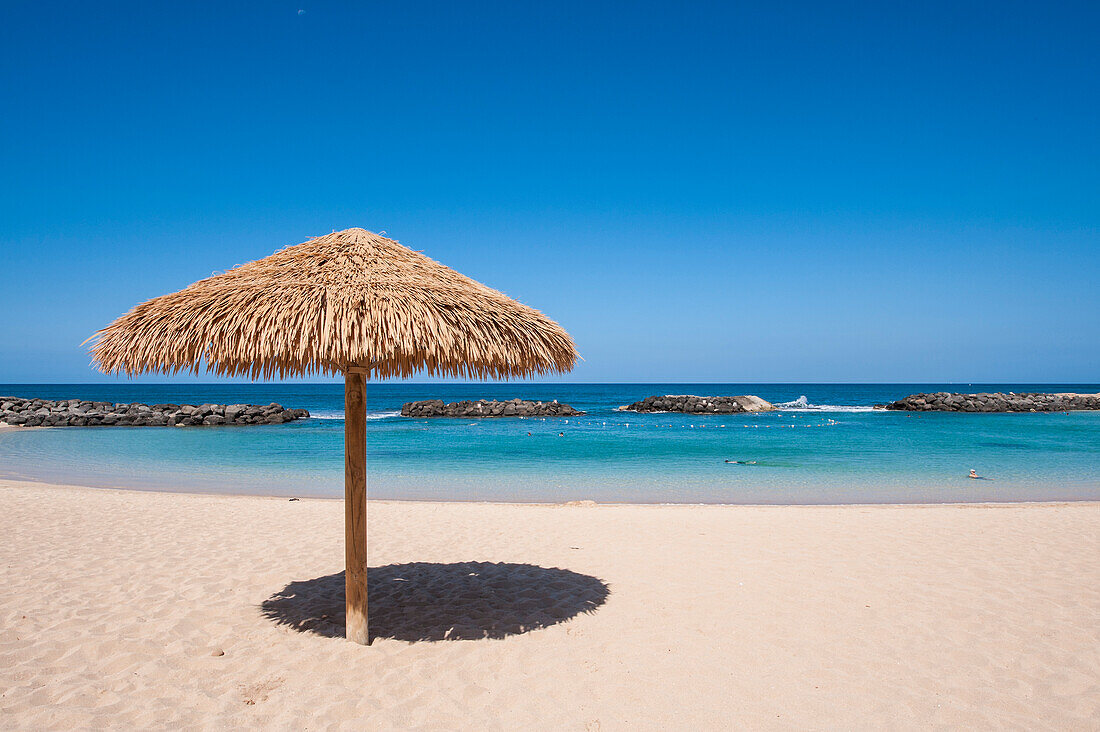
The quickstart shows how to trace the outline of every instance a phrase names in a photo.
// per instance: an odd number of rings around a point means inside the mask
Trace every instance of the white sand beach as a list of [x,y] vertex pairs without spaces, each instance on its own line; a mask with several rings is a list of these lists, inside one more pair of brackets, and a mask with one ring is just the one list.
[[630,729],[1010,727],[1056,729],[1100,729],[1100,504],[812,507],[590,506],[372,502],[369,508],[372,646],[359,646],[342,640],[343,502],[102,490],[0,481],[0,581],[0,727],[7,729],[117,728]]

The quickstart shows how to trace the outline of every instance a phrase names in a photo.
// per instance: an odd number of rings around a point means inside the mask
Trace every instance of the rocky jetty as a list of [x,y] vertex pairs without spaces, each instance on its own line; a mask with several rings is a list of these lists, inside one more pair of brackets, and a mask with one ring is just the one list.
[[1083,410],[1100,410],[1100,394],[1046,393],[985,393],[969,394],[941,392],[914,394],[884,406],[887,410],[921,411],[988,412],[1045,412]]
[[556,400],[549,402],[522,400],[517,398],[509,401],[468,400],[448,403],[438,399],[404,403],[401,412],[402,416],[415,418],[430,417],[487,418],[500,417],[563,417],[583,415],[584,413]]
[[281,424],[309,417],[308,411],[303,409],[287,409],[275,403],[265,406],[241,404],[224,405],[220,404],[183,405],[169,404],[115,403],[74,399],[57,401],[11,397],[0,397],[0,423],[17,426],[196,426],[266,424]]
[[725,414],[771,411],[777,409],[774,405],[754,395],[724,396],[663,395],[665,396],[651,396],[619,409],[626,411],[645,412],[675,412],[695,414]]

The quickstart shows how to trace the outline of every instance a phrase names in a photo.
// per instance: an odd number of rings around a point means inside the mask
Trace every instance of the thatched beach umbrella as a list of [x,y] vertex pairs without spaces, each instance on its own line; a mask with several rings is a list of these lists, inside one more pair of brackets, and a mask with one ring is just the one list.
[[577,358],[574,342],[560,326],[542,314],[389,239],[361,229],[349,229],[313,239],[195,283],[181,291],[144,302],[92,336],[93,361],[104,373],[197,372],[204,368],[220,375],[258,377],[341,373],[345,379],[345,497],[347,638],[367,644],[365,377],[406,377],[418,372],[444,376],[505,378],[571,370]]

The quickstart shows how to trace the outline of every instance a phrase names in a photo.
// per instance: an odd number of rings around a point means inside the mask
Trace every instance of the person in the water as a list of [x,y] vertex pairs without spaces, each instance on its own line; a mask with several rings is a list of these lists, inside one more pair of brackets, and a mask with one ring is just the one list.
[[735,464],[752,465],[757,464],[757,461],[751,461],[731,460],[727,459],[724,463],[731,464]]

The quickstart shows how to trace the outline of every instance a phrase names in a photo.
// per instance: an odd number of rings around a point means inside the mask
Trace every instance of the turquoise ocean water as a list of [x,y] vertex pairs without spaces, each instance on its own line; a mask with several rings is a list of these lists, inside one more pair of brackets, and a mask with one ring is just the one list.
[[[372,498],[551,502],[582,499],[604,502],[691,503],[837,503],[1100,500],[1100,412],[1004,414],[901,413],[870,410],[872,405],[921,391],[1100,391],[1099,384],[906,384],[882,385],[756,384],[380,384],[368,385],[368,492]],[[342,383],[253,385],[0,385],[0,395],[157,403],[276,403],[309,409],[313,418],[289,425],[264,427],[27,429],[0,433],[0,477],[66,482],[80,485],[299,496],[342,497],[343,469]],[[566,419],[414,420],[398,416],[402,402],[418,399],[514,398],[561,400],[589,413],[583,417]],[[750,393],[784,406],[778,413],[707,416],[621,413],[615,408],[653,394],[729,395]],[[971,467],[992,480],[967,480]],[[756,461],[754,465],[726,464],[726,460]]]

